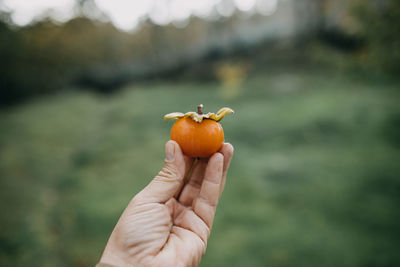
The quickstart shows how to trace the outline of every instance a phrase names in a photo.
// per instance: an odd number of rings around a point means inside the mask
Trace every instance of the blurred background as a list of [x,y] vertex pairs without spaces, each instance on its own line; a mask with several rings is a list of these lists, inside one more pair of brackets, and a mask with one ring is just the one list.
[[128,201],[152,179],[163,165],[164,149],[172,122],[163,121],[163,114],[177,111],[184,112],[195,110],[198,104],[204,104],[206,112],[215,112],[224,105],[236,110],[222,121],[226,140],[235,146],[235,152],[224,194],[220,202],[207,252],[200,266],[400,266],[400,176],[400,2],[396,0],[128,0],[0,0],[0,266],[93,266],[98,261],[109,235]]

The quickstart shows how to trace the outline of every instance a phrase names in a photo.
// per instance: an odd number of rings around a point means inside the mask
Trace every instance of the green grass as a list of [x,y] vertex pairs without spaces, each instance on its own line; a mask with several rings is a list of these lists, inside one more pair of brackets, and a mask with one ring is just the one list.
[[214,111],[223,106],[230,106],[237,113],[222,120],[227,140],[235,146],[235,153],[224,194],[219,205],[213,230],[202,266],[400,266],[400,257],[398,251],[400,231],[398,226],[400,191],[400,125],[399,84],[388,82],[369,82],[322,71],[291,71],[260,74],[247,78],[236,98],[225,98],[217,83],[177,83],[151,82],[130,86],[110,98],[77,91],[39,99],[28,104],[0,112],[0,206],[1,210],[0,233],[0,266],[93,266],[99,258],[109,235],[120,214],[132,196],[147,184],[162,166],[164,155],[164,144],[168,139],[171,122],[164,122],[162,116],[168,112],[193,110],[197,104],[204,103],[206,111]]

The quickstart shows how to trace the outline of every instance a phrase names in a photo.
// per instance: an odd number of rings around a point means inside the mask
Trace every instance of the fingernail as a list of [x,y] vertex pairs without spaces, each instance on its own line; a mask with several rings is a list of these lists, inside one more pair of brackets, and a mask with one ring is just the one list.
[[174,161],[175,155],[175,147],[173,143],[174,142],[168,142],[166,146],[166,161],[169,162]]

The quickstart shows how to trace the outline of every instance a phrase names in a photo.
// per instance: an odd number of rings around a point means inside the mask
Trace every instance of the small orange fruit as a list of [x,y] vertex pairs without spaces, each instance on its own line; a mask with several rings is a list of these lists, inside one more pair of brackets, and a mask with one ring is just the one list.
[[213,120],[207,119],[203,120],[200,124],[196,122],[190,118],[181,118],[175,122],[171,130],[171,140],[175,141],[180,145],[182,149],[185,154],[191,157],[207,157],[218,151],[221,147],[223,143],[224,139],[224,133],[221,125],[217,122]]
[[224,134],[223,129],[219,122],[226,114],[234,112],[229,108],[223,108],[216,113],[211,113],[203,114],[202,110],[203,106],[199,104],[198,108],[198,112],[189,112],[185,114],[181,113],[171,113],[164,116],[165,119],[178,119],[174,124],[171,130],[171,139],[177,142],[180,146],[185,154],[191,157],[198,157],[202,158],[210,156],[216,152],[222,147],[224,140]]

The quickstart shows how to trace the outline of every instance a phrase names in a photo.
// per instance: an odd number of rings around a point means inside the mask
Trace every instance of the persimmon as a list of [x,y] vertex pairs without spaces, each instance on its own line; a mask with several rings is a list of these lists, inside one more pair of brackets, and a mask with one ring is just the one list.
[[177,112],[168,114],[163,117],[166,119],[177,119],[171,129],[171,139],[178,143],[185,154],[191,157],[202,158],[208,157],[219,150],[222,146],[224,141],[224,132],[222,127],[219,122],[226,114],[233,113],[233,110],[229,108],[222,108],[216,113],[211,113],[203,114],[203,105],[198,105],[198,112],[189,112],[185,114]]

